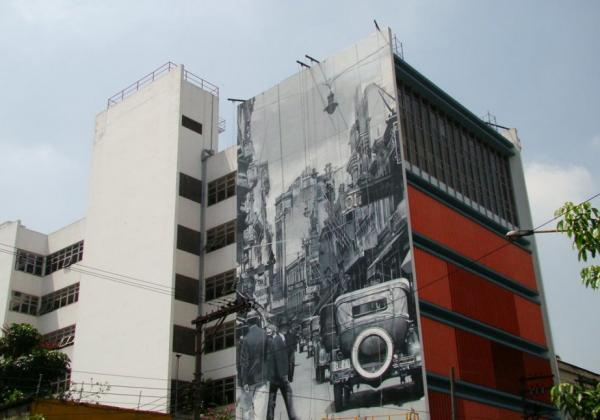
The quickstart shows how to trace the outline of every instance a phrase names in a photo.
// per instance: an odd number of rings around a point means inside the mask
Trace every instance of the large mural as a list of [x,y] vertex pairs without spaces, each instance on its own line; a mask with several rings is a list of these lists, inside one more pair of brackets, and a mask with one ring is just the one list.
[[238,109],[237,252],[240,271],[237,292],[256,301],[257,309],[237,316],[238,353],[238,419],[311,419],[352,417],[360,415],[391,415],[400,418],[428,418],[424,394],[423,370],[407,211],[405,184],[397,122],[397,100],[389,32],[378,32],[346,50],[297,73],[271,89],[241,104]]

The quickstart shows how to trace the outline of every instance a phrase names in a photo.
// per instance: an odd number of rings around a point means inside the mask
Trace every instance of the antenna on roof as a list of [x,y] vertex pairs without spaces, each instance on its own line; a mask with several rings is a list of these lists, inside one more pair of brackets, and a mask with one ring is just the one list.
[[310,68],[310,66],[298,60],[295,61],[301,66],[306,68]]
[[311,62],[319,64],[320,62],[320,61],[306,54],[305,53],[305,57],[311,61]]
[[374,19],[373,21],[375,26],[377,30],[378,31],[380,32],[381,30],[376,20]]

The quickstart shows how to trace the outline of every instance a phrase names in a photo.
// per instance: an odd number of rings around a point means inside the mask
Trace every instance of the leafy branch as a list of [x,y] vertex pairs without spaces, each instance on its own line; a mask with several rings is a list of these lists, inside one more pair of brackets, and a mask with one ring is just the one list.
[[[578,260],[587,262],[588,257],[595,258],[600,252],[600,211],[587,202],[576,205],[571,202],[567,202],[555,212],[555,216],[562,217],[557,226],[557,231],[564,231],[573,242],[572,247],[578,251]],[[600,266],[596,265],[592,265],[582,269],[580,274],[582,282],[585,286],[594,289],[600,289]]]

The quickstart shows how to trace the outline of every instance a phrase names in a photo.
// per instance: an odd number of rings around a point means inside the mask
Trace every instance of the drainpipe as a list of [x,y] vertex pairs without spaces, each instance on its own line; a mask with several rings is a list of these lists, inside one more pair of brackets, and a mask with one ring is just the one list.
[[[199,274],[197,309],[198,318],[202,316],[203,302],[205,254],[206,246],[206,234],[205,230],[207,201],[207,160],[215,154],[214,150],[210,149],[203,149],[201,156],[201,186],[202,184],[201,199],[200,230]],[[202,395],[201,389],[202,371],[202,324],[196,325],[196,342],[195,377],[196,385],[194,403],[194,420],[200,420],[200,403]]]

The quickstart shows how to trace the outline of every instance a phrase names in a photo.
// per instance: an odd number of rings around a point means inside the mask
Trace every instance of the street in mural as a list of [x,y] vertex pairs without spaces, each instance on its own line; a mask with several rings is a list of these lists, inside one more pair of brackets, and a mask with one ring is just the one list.
[[237,180],[239,293],[256,301],[258,309],[238,316],[238,417],[252,419],[294,418],[301,419],[386,414],[426,418],[421,350],[419,339],[400,142],[397,130],[396,99],[391,48],[386,33],[377,33],[349,49],[296,74],[275,87],[243,103],[238,110],[238,176]]

